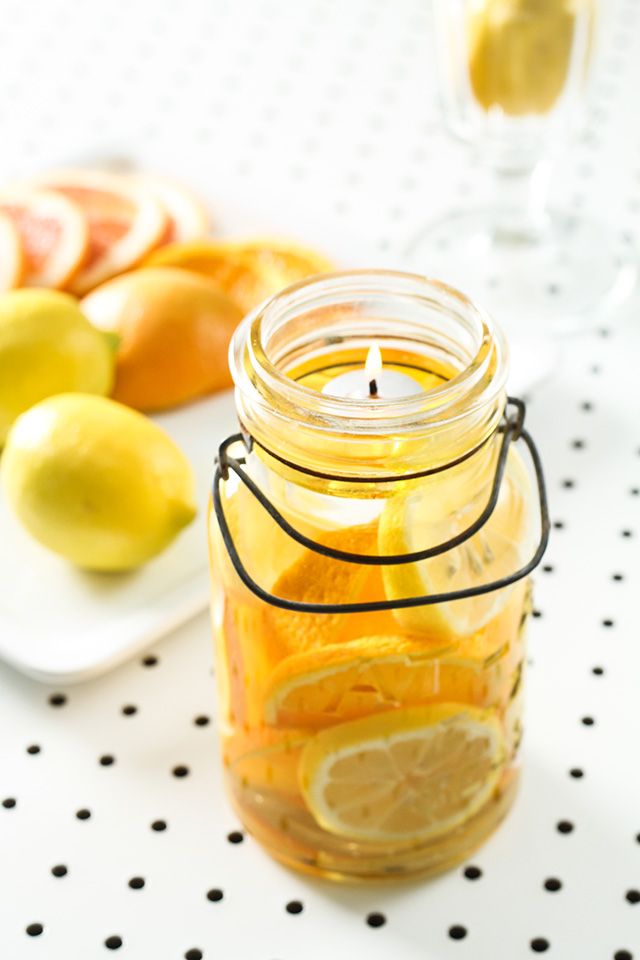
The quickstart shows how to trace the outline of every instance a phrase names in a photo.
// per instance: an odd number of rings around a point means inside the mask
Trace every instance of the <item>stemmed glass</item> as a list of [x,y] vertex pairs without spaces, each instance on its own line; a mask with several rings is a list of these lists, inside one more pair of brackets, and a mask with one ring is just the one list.
[[628,299],[637,281],[637,263],[632,251],[619,251],[612,228],[567,210],[550,207],[546,199],[557,153],[579,116],[596,30],[596,0],[432,0],[436,59],[445,124],[454,135],[472,147],[490,174],[490,199],[483,207],[452,211],[427,227],[411,244],[407,252],[412,268],[445,279],[488,307],[512,334],[564,333],[588,327]]

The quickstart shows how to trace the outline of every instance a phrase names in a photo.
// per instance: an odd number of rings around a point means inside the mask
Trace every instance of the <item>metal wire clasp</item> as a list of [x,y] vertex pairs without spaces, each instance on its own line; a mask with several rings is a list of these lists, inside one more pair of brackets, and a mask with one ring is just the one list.
[[[541,460],[535,442],[524,428],[525,404],[521,399],[509,397],[504,420],[498,428],[502,438],[489,498],[485,507],[475,521],[454,537],[435,546],[405,554],[383,555],[360,554],[340,550],[310,539],[293,527],[243,469],[245,458],[230,457],[229,448],[241,440],[249,453],[256,441],[246,433],[235,434],[225,439],[219,449],[213,483],[213,503],[222,538],[235,571],[248,589],[266,603],[283,609],[311,613],[351,613],[380,611],[429,605],[479,596],[510,585],[525,577],[540,563],[548,543],[550,524],[545,482]],[[414,597],[356,603],[310,603],[279,597],[265,590],[250,576],[238,554],[223,508],[220,487],[222,481],[227,481],[230,469],[249,490],[263,508],[286,534],[303,546],[321,555],[348,563],[378,566],[403,565],[435,557],[456,548],[476,534],[488,521],[498,502],[510,444],[521,439],[526,446],[533,464],[539,499],[541,533],[537,548],[527,564],[510,574],[497,580],[456,591]],[[477,447],[468,454],[449,464],[403,477],[384,478],[398,480],[426,476],[449,469],[477,451]],[[288,465],[292,470],[325,477],[286,461],[271,451],[266,452]],[[346,478],[332,477],[337,481]],[[378,477],[371,482],[381,482]]]

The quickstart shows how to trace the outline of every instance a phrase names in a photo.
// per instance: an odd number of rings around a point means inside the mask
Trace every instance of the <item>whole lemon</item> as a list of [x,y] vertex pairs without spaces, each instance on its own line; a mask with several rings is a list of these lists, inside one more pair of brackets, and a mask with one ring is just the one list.
[[106,282],[83,299],[82,307],[90,321],[102,330],[116,332],[119,338],[114,398],[143,411],[166,409],[232,385],[226,355],[232,334],[242,317],[240,309],[218,289],[213,281],[190,271],[167,267],[139,269]]
[[195,516],[193,480],[189,463],[181,451],[161,428],[139,413],[109,399],[86,394],[60,394],[40,402],[21,415],[10,430],[2,461],[2,479],[7,499],[24,526],[40,543],[82,568],[116,571],[137,567],[162,551]]
[[105,395],[111,391],[114,375],[114,350],[107,337],[95,329],[82,313],[75,298],[67,294],[52,290],[20,289],[0,295],[0,448],[4,444],[9,428],[18,415],[42,399],[57,393],[75,391]]

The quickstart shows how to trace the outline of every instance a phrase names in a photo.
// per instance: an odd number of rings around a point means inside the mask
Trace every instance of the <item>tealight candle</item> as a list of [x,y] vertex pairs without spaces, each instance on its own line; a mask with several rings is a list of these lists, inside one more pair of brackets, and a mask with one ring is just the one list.
[[380,349],[376,343],[369,348],[364,368],[359,370],[351,370],[334,378],[323,387],[322,392],[330,396],[351,399],[392,399],[403,398],[423,392],[422,388],[414,378],[407,374],[394,370],[384,368]]

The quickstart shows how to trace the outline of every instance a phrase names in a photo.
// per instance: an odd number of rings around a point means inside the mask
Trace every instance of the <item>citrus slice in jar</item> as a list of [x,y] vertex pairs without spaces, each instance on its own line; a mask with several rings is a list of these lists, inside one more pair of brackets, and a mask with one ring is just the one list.
[[401,636],[371,636],[340,644],[333,644],[290,656],[281,661],[271,674],[265,693],[264,719],[269,725],[289,727],[323,727],[369,715],[381,711],[438,701],[444,702],[453,700],[480,706],[490,704],[499,693],[499,672],[476,660],[453,657],[438,658],[439,646],[424,639]]
[[449,832],[468,820],[491,798],[498,781],[504,750],[500,725],[492,713],[455,703],[415,707],[379,714],[324,730],[311,739],[303,750],[300,762],[300,783],[307,804],[317,823],[332,833],[360,840],[376,842],[425,840]]
[[[511,449],[497,504],[487,523],[473,536],[448,552],[417,562],[383,567],[382,575],[387,596],[392,599],[447,593],[495,581],[516,571],[528,559],[530,548],[528,502],[530,483],[526,470],[518,454]],[[381,554],[400,554],[414,552],[452,539],[468,527],[482,511],[490,494],[487,484],[478,495],[473,489],[466,503],[460,483],[450,483],[444,470],[408,493],[389,498],[379,522],[379,548]],[[467,636],[480,630],[504,609],[511,595],[513,586],[465,599],[394,610],[395,619],[406,629],[442,637]]]
[[14,188],[0,195],[0,212],[11,220],[19,237],[24,260],[21,281],[25,286],[32,286],[58,288],[64,286],[74,275],[81,265],[86,254],[88,242],[88,230],[84,215],[77,205],[70,200],[52,191]]

